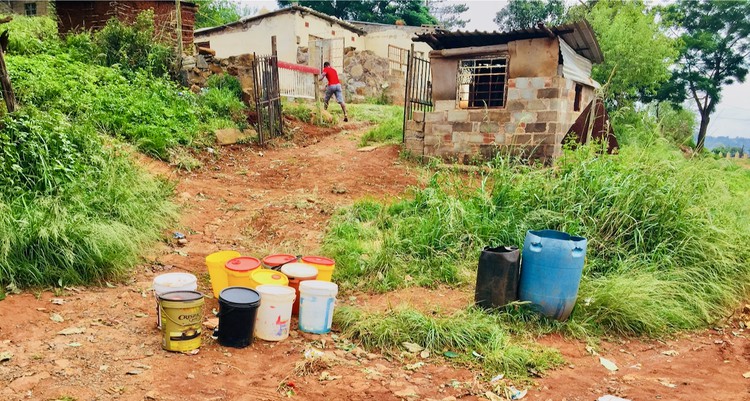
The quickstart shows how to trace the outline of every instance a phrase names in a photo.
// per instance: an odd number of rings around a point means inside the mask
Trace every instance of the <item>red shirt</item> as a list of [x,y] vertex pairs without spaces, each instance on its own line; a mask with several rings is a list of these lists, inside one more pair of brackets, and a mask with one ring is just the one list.
[[329,66],[330,67],[326,67],[322,70],[322,74],[327,77],[328,85],[333,85],[340,84],[339,78],[336,70]]

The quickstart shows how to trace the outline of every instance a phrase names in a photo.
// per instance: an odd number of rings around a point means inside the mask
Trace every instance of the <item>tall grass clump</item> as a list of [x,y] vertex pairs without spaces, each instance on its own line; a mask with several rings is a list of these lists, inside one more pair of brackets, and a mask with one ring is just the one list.
[[[360,208],[377,209],[368,202],[353,206],[336,217],[325,240],[325,250],[337,259],[339,276],[350,287],[388,290],[408,285],[456,284],[467,281],[462,272],[474,269],[480,249],[491,244],[522,245],[527,229],[557,229],[589,238],[587,260],[573,322],[589,329],[617,333],[657,335],[675,329],[697,328],[722,317],[748,293],[750,278],[750,250],[744,246],[750,239],[750,226],[745,223],[750,212],[750,172],[728,162],[705,158],[687,159],[652,133],[643,134],[649,146],[625,146],[617,156],[600,155],[593,146],[566,151],[553,168],[521,166],[500,158],[494,162],[492,172],[476,179],[437,171],[424,189],[415,189],[408,199],[377,207],[378,213],[361,214]],[[366,233],[359,240],[354,233]]]
[[415,343],[428,350],[434,355],[439,356],[446,352],[453,352],[457,361],[471,365],[479,365],[491,375],[502,372],[510,378],[525,378],[532,369],[540,372],[560,365],[564,361],[558,351],[537,345],[513,336],[501,327],[502,323],[499,316],[473,308],[456,312],[452,315],[443,317],[429,316],[413,309],[403,308],[380,313],[374,312],[365,312],[353,307],[343,306],[336,309],[334,320],[346,336],[358,340],[364,347],[381,349],[399,354],[402,349],[402,343],[407,342]]
[[397,143],[401,142],[403,125],[403,107],[397,106],[389,106],[364,104],[362,105],[350,105],[351,113],[354,120],[377,123],[377,125],[364,134],[360,141],[360,146],[365,146],[372,143]]
[[175,208],[169,201],[172,191],[171,186],[148,175],[134,165],[125,151],[115,144],[105,146],[90,126],[79,126],[58,112],[39,112],[31,106],[2,118],[0,134],[0,233],[0,285],[37,286],[94,283],[122,277],[129,267],[137,263],[144,250],[160,236],[160,231],[167,222],[175,217]]
[[9,22],[1,26],[0,31],[9,30],[9,40],[7,52],[11,54],[27,55],[43,53],[51,53],[58,52],[61,47],[61,42],[58,36],[57,23],[53,18],[46,16],[37,16],[33,17],[18,15],[12,15],[13,19]]

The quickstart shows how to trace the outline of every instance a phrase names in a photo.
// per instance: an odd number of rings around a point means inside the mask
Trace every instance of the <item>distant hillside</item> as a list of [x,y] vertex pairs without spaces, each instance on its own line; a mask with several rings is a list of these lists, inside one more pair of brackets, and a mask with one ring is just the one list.
[[746,150],[750,150],[750,138],[736,137],[732,138],[724,136],[717,137],[713,137],[707,136],[705,139],[705,148],[711,149],[722,146],[727,147],[738,147],[742,149],[743,145]]

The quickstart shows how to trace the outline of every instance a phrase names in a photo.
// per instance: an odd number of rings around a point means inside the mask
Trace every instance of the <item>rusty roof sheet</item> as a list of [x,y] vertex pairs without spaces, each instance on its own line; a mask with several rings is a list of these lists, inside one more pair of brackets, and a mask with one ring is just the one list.
[[535,27],[506,32],[466,31],[447,31],[441,30],[431,33],[425,33],[417,35],[414,41],[427,43],[435,50],[504,44],[514,41],[519,40],[559,36],[579,54],[595,63],[602,63],[603,55],[590,24],[585,20],[580,20],[572,23],[549,27],[542,24]]

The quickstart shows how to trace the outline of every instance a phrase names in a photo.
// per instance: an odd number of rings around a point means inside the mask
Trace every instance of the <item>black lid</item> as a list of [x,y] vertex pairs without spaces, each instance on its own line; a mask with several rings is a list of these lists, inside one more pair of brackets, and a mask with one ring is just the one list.
[[203,294],[195,291],[173,291],[165,293],[159,295],[159,299],[167,301],[194,301],[199,299],[203,297]]
[[229,287],[221,291],[219,298],[220,302],[224,302],[234,307],[249,307],[257,305],[260,301],[260,295],[253,289],[242,287]]

